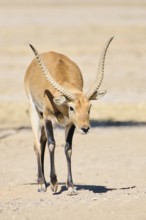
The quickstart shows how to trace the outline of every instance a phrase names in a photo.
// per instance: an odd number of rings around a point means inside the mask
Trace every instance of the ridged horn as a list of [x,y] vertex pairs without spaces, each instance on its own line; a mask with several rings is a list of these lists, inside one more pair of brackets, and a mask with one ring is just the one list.
[[104,74],[104,68],[106,53],[109,46],[114,37],[111,37],[105,45],[103,49],[101,54],[99,63],[98,68],[98,70],[96,78],[95,83],[91,89],[86,93],[87,98],[88,96],[89,101],[93,95],[99,88],[103,80]]
[[42,72],[52,87],[54,88],[63,95],[67,98],[71,100],[74,100],[75,98],[74,94],[70,92],[70,91],[63,87],[56,81],[55,80],[50,73],[47,68],[41,57],[35,48],[30,44],[29,44],[31,48],[34,53],[38,63],[42,71]]

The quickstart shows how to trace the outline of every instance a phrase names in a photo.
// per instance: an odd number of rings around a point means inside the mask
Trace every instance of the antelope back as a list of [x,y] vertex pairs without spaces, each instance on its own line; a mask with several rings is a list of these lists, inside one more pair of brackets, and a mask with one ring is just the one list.
[[[41,54],[41,57],[52,77],[62,86],[74,92],[82,91],[83,87],[83,80],[81,72],[77,65],[67,57],[61,54],[60,54],[53,52],[47,52],[49,53],[45,53]],[[32,97],[39,101],[43,99],[44,95],[44,93],[47,89],[54,96],[58,96],[59,94],[57,90],[52,87],[45,77],[40,68],[38,63],[37,63],[36,59],[34,59],[28,68],[26,72],[25,79],[25,88],[27,95],[30,93]]]

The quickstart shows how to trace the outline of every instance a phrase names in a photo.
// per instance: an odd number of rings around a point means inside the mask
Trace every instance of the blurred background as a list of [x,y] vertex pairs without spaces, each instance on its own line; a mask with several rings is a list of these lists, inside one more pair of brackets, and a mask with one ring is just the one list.
[[104,98],[94,103],[93,105],[91,118],[103,122],[109,121],[126,122],[146,123],[146,0],[89,0],[29,0],[1,0],[0,3],[0,128],[17,128],[30,126],[27,110],[27,100],[24,93],[23,84],[24,75],[27,68],[34,56],[28,45],[32,43],[40,53],[53,50],[64,54],[68,56],[77,63],[81,70],[84,78],[84,90],[86,91],[93,83],[96,75],[99,57],[103,46],[111,36],[115,37],[108,50],[105,67],[105,76],[101,88],[108,91]]

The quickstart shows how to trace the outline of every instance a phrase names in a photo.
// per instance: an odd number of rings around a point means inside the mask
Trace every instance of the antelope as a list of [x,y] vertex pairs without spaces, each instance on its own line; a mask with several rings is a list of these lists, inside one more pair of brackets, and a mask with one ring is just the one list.
[[65,127],[65,152],[67,163],[67,186],[69,195],[73,195],[78,194],[73,182],[71,165],[72,145],[72,141],[75,129],[76,128],[81,134],[88,134],[90,127],[90,118],[89,120],[91,106],[90,101],[92,100],[96,100],[105,95],[106,91],[99,92],[99,88],[103,80],[105,59],[107,50],[113,38],[112,36],[105,45],[102,51],[100,58],[97,75],[94,84],[88,92],[84,93],[83,90],[83,78],[79,67],[70,59],[66,56],[55,52],[48,52],[39,54],[35,48],[31,45],[30,46],[35,55],[35,59],[30,64],[26,72],[24,80],[24,86],[29,105],[29,112],[34,138],[34,149],[37,157],[38,173],[38,192],[45,192],[47,189],[47,184],[44,173],[44,155],[47,141],[50,157],[50,183],[52,191],[56,194],[58,187],[58,182],[55,168],[54,157],[56,143],[54,138],[53,125],[55,121]]

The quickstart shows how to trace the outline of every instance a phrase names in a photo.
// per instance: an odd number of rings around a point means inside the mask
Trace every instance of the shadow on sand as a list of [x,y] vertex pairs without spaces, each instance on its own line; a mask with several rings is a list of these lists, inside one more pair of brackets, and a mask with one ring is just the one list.
[[[75,186],[77,190],[77,191],[84,190],[90,191],[96,194],[101,194],[106,193],[110,191],[121,190],[127,190],[136,188],[136,186],[127,187],[119,188],[109,188],[105,186],[88,185],[83,185],[77,184],[79,185],[75,185]],[[58,184],[61,185],[62,185],[60,191],[54,194],[56,195],[60,194],[68,189],[65,187],[67,186],[63,185],[63,183]]]
[[136,186],[127,187],[121,188],[110,188],[103,186],[89,185],[76,185],[78,191],[79,190],[85,190],[92,191],[94,193],[100,193],[98,194],[103,193],[107,193],[109,191],[122,190],[126,190],[136,188]]

